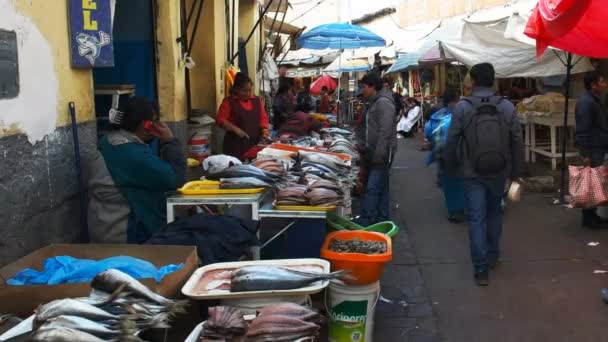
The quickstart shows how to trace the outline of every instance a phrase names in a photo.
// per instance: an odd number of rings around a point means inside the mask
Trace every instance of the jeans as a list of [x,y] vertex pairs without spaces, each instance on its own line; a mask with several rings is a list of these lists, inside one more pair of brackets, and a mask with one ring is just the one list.
[[504,190],[506,179],[501,178],[475,178],[465,179],[465,200],[468,211],[469,233],[470,250],[475,272],[483,272],[487,271],[489,267],[489,263],[498,261],[500,254],[500,240],[502,232],[502,226],[503,212],[501,206],[501,202]]
[[358,221],[359,224],[363,226],[368,226],[380,222],[389,220],[389,170],[390,166],[386,165],[387,166],[371,166],[368,171],[368,175],[367,184],[361,211],[361,216]]

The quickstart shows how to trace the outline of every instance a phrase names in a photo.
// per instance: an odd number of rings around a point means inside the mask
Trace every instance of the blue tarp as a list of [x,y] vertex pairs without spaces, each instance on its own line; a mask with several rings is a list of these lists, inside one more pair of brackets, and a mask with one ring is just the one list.
[[137,279],[146,278],[154,278],[158,283],[166,275],[182,268],[183,264],[176,265],[172,264],[157,269],[153,264],[147,261],[127,256],[118,256],[100,260],[79,259],[69,256],[57,256],[45,260],[43,270],[39,271],[32,269],[25,269],[19,272],[11,279],[7,281],[7,285],[53,285],[71,283],[77,283],[90,282],[96,275],[109,269],[116,269],[126,273]]
[[297,43],[300,48],[304,48],[320,50],[325,49],[355,49],[365,47],[381,47],[387,45],[384,39],[366,28],[360,26],[344,23],[333,23],[318,26],[304,33],[297,39]]

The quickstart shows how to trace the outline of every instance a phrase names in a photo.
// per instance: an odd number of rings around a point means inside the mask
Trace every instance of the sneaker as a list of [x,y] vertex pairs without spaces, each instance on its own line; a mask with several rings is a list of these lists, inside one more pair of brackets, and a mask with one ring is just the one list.
[[484,271],[482,272],[476,272],[474,276],[476,284],[479,286],[488,286],[489,284],[489,275],[488,271]]

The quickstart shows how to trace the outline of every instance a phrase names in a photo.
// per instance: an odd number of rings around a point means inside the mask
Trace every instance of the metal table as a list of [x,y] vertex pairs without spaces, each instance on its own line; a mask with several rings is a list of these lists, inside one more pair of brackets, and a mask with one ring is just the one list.
[[296,211],[282,210],[278,210],[274,208],[272,203],[268,202],[267,203],[263,203],[259,210],[259,218],[280,218],[301,219],[326,219],[327,212],[323,211]]
[[265,197],[271,192],[267,190],[256,194],[223,195],[184,195],[177,193],[173,193],[168,196],[166,201],[167,209],[167,222],[169,223],[175,221],[175,212],[174,208],[177,206],[212,205],[242,205],[251,206],[252,210],[252,220],[258,221],[260,219],[259,212],[260,204]]

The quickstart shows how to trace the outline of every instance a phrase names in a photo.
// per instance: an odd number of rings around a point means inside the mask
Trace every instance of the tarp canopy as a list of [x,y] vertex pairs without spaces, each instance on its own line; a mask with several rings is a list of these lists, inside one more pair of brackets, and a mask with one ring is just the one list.
[[[517,40],[505,38],[508,27],[512,32],[518,30],[514,27],[524,22],[518,18],[519,14],[514,13],[511,18],[488,24],[467,22],[463,27],[461,39],[456,41],[442,40],[441,42],[445,49],[459,61],[469,66],[484,62],[490,62],[494,65],[497,77],[501,78],[522,77],[543,77],[565,74],[565,67],[560,56],[564,56],[562,51],[547,51],[537,60],[535,47]],[[576,65],[573,72],[578,73],[589,71],[592,67],[586,58]],[[519,26],[520,32],[523,32],[523,26]]]
[[418,61],[419,65],[433,65],[443,63],[456,61],[455,57],[444,49],[442,44],[438,42],[434,46],[421,56],[421,57]]
[[349,59],[342,55],[332,62],[329,66],[325,68],[324,72],[351,72],[366,71],[370,70],[370,66],[367,60],[359,59]]
[[[459,39],[464,23],[459,17],[454,19],[444,21],[425,37],[423,37],[418,41],[408,43],[410,44],[409,48],[416,47],[405,54],[401,54],[397,60],[387,71],[387,73],[406,71],[409,70],[419,68],[419,59],[434,46],[436,45],[438,41],[449,40],[455,40]],[[400,44],[404,44],[404,42],[400,42]]]
[[608,31],[605,26],[608,18],[608,1],[604,0],[540,0],[535,9],[525,30],[526,34],[536,40],[539,56],[550,46],[579,55],[597,58],[608,58]]

